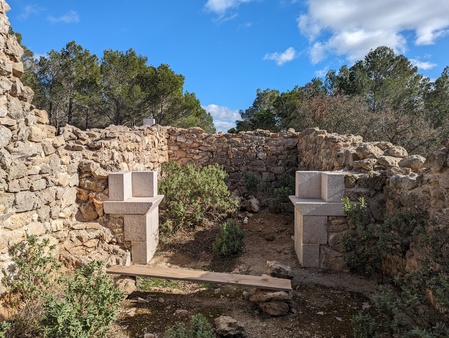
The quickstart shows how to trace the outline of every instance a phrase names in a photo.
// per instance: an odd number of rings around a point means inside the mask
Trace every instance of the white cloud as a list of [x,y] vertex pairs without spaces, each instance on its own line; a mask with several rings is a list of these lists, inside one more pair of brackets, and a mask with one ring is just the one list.
[[428,70],[432,69],[437,66],[437,64],[425,61],[421,61],[416,59],[409,59],[409,60],[412,64],[420,69],[424,70]]
[[297,51],[292,47],[288,47],[284,52],[280,53],[276,52],[274,53],[269,53],[265,54],[264,59],[265,60],[272,60],[276,62],[276,64],[280,66],[295,59],[298,55]]
[[70,11],[63,15],[59,17],[57,17],[49,16],[48,19],[50,22],[55,23],[61,22],[64,23],[75,23],[79,22],[79,16],[77,12],[72,10],[70,10]]
[[224,14],[227,10],[236,8],[242,3],[246,3],[252,1],[250,0],[207,0],[205,7],[206,9],[219,15],[220,15]]
[[27,5],[23,7],[21,12],[18,16],[19,19],[21,20],[25,20],[29,18],[30,16],[38,14],[42,11],[42,9],[36,5]]
[[251,22],[246,22],[244,23],[239,25],[237,29],[238,30],[244,29],[248,29],[252,27],[253,25],[253,23]]
[[236,126],[235,122],[220,121],[218,120],[213,122],[217,132],[222,132],[227,133],[229,129],[236,127]]
[[230,128],[235,127],[235,121],[241,119],[241,117],[238,110],[233,110],[227,107],[221,106],[214,104],[208,105],[203,107],[206,111],[212,115],[216,129],[219,131],[227,132]]
[[329,70],[329,67],[326,67],[320,70],[315,71],[315,74],[317,77],[324,78],[327,74]]
[[324,45],[320,42],[315,42],[310,51],[310,58],[313,65],[314,63],[314,65],[326,58],[327,51],[325,50],[327,49],[325,45]]
[[238,8],[240,4],[245,3],[252,1],[253,0],[207,0],[206,4],[204,6],[206,10],[211,12],[219,16],[219,18],[223,18],[226,16],[231,19],[235,17],[235,14],[227,15],[229,11],[234,10]]
[[399,53],[403,53],[407,48],[407,42],[404,36],[406,31],[415,33],[414,44],[419,45],[433,44],[439,38],[449,33],[449,2],[438,0],[377,0],[373,1],[359,0],[308,0],[307,5],[307,12],[299,16],[297,21],[300,32],[307,37],[312,45],[310,52],[312,63],[317,63],[324,59],[328,54],[345,55],[351,62],[363,58],[370,50],[382,45],[388,46]]

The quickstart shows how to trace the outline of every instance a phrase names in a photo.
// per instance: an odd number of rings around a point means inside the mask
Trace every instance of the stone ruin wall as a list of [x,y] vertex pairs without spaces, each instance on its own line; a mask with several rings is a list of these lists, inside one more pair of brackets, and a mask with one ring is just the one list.
[[9,23],[6,14],[10,7],[2,0],[0,4],[0,268],[6,268],[9,261],[8,248],[24,240],[26,236],[33,235],[50,238],[55,243],[66,237],[66,230],[77,210],[76,195],[78,180],[76,163],[72,162],[69,153],[64,149],[65,143],[63,137],[55,135],[55,128],[48,125],[48,117],[45,112],[33,108],[30,103],[33,95],[32,89],[23,86],[20,78],[23,72],[23,66],[20,60],[23,52],[15,37],[9,35]]
[[243,180],[245,173],[251,172],[274,185],[279,177],[285,174],[294,174],[297,168],[298,158],[298,133],[291,130],[279,133],[273,133],[262,130],[243,132],[236,134],[206,134],[199,128],[186,129],[168,128],[169,160],[181,163],[192,163],[202,166],[217,163],[224,167],[229,176],[229,185],[231,190],[243,189]]
[[[299,134],[298,150],[299,170],[345,170],[346,195],[353,200],[363,197],[367,200],[371,216],[377,222],[382,222],[386,216],[392,215],[399,210],[405,213],[412,213],[426,212],[432,224],[448,228],[449,221],[449,142],[443,142],[442,148],[438,151],[430,154],[426,158],[419,155],[408,155],[405,149],[395,146],[388,142],[363,142],[361,136],[332,134],[318,129],[309,129]],[[344,235],[355,231],[347,223],[337,218],[329,218],[328,227],[329,240],[327,246],[322,247],[323,259],[322,266],[328,268],[343,268],[342,256],[343,249],[341,241]],[[420,250],[418,244],[411,242],[410,249],[404,258],[395,257],[383,267],[387,272],[394,273],[398,271],[414,271],[419,265]]]
[[[0,0],[0,270],[10,263],[8,248],[31,235],[50,238],[52,242],[59,245],[61,258],[70,265],[78,265],[87,259],[98,258],[120,264],[126,257],[127,244],[123,240],[123,223],[120,217],[104,215],[102,203],[108,196],[107,172],[134,170],[159,170],[161,163],[171,160],[202,165],[217,163],[223,165],[229,175],[231,189],[241,189],[244,172],[253,172],[275,185],[278,176],[298,170],[348,170],[345,181],[348,196],[355,199],[364,195],[370,202],[370,211],[375,219],[381,221],[385,215],[401,207],[404,211],[427,210],[431,218],[447,226],[449,183],[448,145],[428,157],[408,156],[404,149],[385,142],[364,142],[360,136],[331,134],[317,129],[295,132],[272,133],[261,130],[236,134],[207,134],[198,128],[184,129],[157,126],[128,128],[119,126],[83,131],[67,125],[59,136],[49,123],[47,113],[31,106],[33,91],[20,83],[24,65],[19,61],[23,52],[15,37],[8,35],[9,25],[6,12],[9,8],[4,0]],[[341,250],[339,238],[351,228],[339,218],[329,218],[329,246],[322,248],[327,252],[324,266],[338,267]],[[415,252],[411,249],[402,265],[408,270],[416,266]]]

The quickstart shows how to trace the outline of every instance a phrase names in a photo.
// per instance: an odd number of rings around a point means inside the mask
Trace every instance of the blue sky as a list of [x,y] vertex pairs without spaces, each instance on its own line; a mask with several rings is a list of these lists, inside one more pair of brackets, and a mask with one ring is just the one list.
[[342,65],[352,65],[354,61],[362,59],[370,49],[385,45],[404,55],[418,67],[420,73],[432,79],[439,77],[445,66],[449,66],[449,0],[211,0],[6,0],[12,9],[8,13],[12,28],[23,35],[23,43],[37,55],[44,55],[52,49],[60,51],[69,41],[74,41],[100,57],[106,49],[126,51],[131,48],[140,54],[148,57],[148,63],[157,67],[163,63],[170,65],[174,72],[185,76],[184,90],[195,93],[205,109],[212,114],[217,131],[228,131],[240,117],[238,110],[244,110],[252,105],[258,88],[286,91],[305,84],[314,77],[321,77],[330,69],[338,70]]

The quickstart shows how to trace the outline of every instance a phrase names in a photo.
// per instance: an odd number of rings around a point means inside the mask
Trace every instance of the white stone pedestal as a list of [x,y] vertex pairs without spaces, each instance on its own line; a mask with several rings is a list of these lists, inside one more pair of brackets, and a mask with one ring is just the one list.
[[320,267],[320,245],[327,245],[328,241],[327,221],[329,216],[343,216],[344,214],[341,200],[344,196],[345,187],[344,184],[344,173],[338,172],[302,171],[296,171],[296,182],[295,195],[289,197],[295,208],[295,218],[294,241],[295,251],[301,265],[305,267]]
[[131,259],[134,264],[146,264],[152,259],[159,241],[159,222],[158,207],[164,196],[162,195],[157,195],[157,171],[148,171],[146,172],[122,172],[112,173],[108,175],[109,187],[109,200],[104,202],[104,210],[106,214],[120,215],[124,215],[124,232],[125,240],[131,241]]

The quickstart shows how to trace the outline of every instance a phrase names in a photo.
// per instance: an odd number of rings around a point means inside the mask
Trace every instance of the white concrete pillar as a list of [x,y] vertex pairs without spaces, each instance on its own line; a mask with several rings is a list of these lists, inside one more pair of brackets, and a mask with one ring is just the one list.
[[344,173],[338,172],[298,171],[296,174],[296,183],[295,196],[290,196],[290,199],[295,207],[295,217],[294,240],[295,251],[301,265],[305,267],[320,267],[321,262],[320,253],[320,246],[328,244],[328,237],[327,222],[328,216],[340,216],[344,215],[341,199],[344,197]]
[[106,214],[124,215],[124,235],[126,240],[131,242],[131,262],[138,264],[147,264],[152,258],[156,250],[159,239],[159,220],[158,207],[163,198],[163,195],[157,195],[157,171],[152,171],[143,172],[122,172],[110,174],[108,178],[109,184],[109,200],[104,202],[104,210]]

